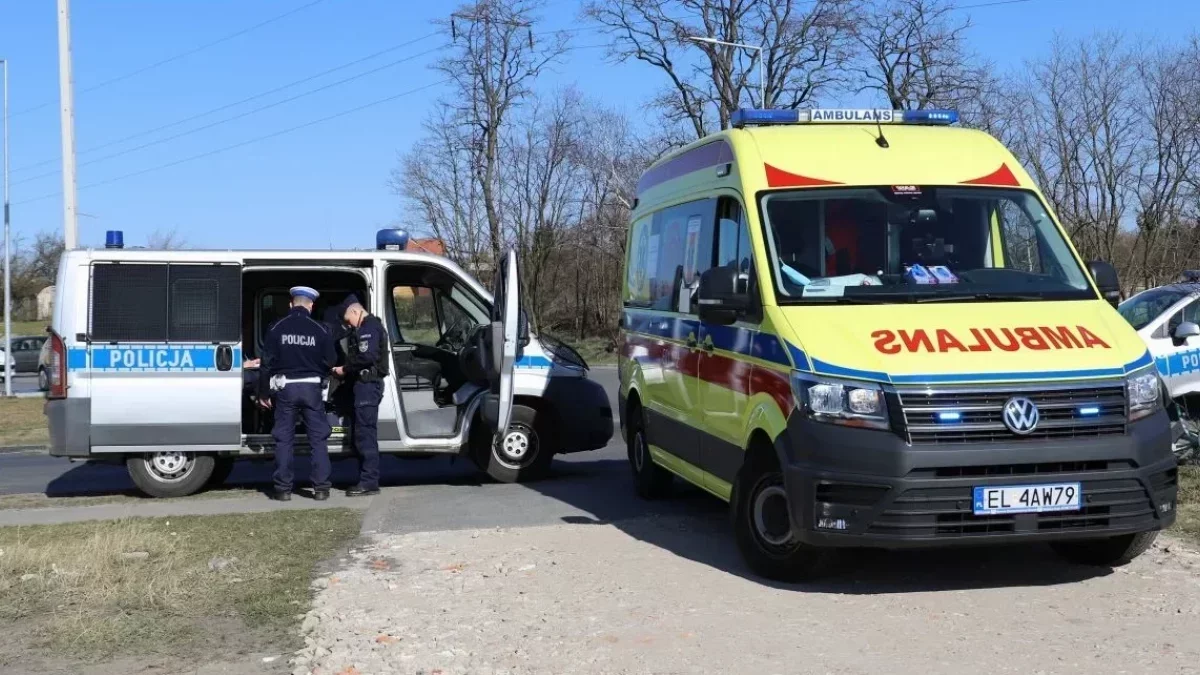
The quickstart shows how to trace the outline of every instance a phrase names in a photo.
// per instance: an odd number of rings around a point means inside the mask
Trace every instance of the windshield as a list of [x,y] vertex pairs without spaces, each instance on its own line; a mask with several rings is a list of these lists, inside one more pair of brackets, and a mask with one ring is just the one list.
[[1118,306],[1118,312],[1132,325],[1135,330],[1140,330],[1175,304],[1190,294],[1177,289],[1159,288],[1145,291],[1136,295]]
[[1030,192],[992,188],[903,186],[773,192],[762,197],[762,212],[769,236],[771,271],[782,303],[974,301],[1096,298],[1081,267],[1038,199]]

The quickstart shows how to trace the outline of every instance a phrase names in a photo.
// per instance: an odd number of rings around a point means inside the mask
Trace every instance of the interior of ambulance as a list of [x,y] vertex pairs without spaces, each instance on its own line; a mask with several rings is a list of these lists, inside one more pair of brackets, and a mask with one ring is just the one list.
[[[403,426],[412,438],[454,438],[463,425],[471,396],[489,385],[481,349],[489,314],[485,302],[466,285],[440,267],[426,264],[392,264],[385,275],[383,320],[391,343],[392,361],[390,376],[399,396]],[[332,326],[342,325],[344,304],[351,295],[370,310],[373,301],[368,283],[369,268],[319,269],[291,268],[249,269],[242,274],[243,361],[252,363],[261,357],[263,341],[272,325],[290,311],[289,288],[300,284],[316,289],[320,295],[314,306],[313,317]],[[254,367],[243,370],[242,415],[243,432],[251,445],[269,444],[273,419],[271,411],[257,406],[255,399],[258,373]],[[330,447],[350,446],[353,393],[336,378],[331,378],[326,406],[333,432]],[[338,365],[344,363],[346,350],[354,347],[346,337],[337,344]],[[381,410],[383,420],[392,417]]]

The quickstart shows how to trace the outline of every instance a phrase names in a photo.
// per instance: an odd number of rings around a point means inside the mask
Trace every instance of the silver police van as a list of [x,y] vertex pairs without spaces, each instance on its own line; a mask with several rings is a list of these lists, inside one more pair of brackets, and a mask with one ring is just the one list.
[[[587,376],[588,366],[573,349],[555,340],[530,335],[520,305],[515,254],[500,263],[492,294],[453,262],[441,256],[405,251],[406,235],[394,229],[378,232],[375,251],[171,251],[121,248],[121,233],[111,231],[106,249],[67,251],[60,262],[50,337],[47,404],[51,456],[124,463],[137,487],[155,497],[184,496],[226,479],[236,459],[269,457],[273,451],[271,412],[254,405],[256,362],[269,326],[288,312],[288,288],[304,284],[320,291],[314,318],[337,321],[337,306],[352,294],[385,322],[391,336],[391,367],[380,409],[378,429],[380,452],[416,456],[465,454],[496,481],[514,482],[543,476],[554,454],[602,448],[613,434],[612,410],[604,388]],[[331,404],[331,456],[352,452],[346,418]]]

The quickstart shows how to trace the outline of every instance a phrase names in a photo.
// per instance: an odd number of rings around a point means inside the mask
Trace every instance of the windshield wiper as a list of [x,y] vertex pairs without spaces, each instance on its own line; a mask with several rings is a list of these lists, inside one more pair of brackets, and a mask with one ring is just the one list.
[[1044,294],[1040,293],[1025,294],[980,292],[982,293],[946,295],[937,295],[919,298],[915,301],[920,303],[935,302],[957,302],[971,300],[996,301],[1033,301],[1044,299]]

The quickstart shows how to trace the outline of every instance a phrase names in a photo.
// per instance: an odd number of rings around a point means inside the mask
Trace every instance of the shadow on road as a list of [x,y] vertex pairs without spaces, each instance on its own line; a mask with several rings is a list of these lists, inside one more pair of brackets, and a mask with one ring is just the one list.
[[568,516],[561,520],[573,524],[610,524],[630,536],[674,554],[760,584],[793,591],[844,594],[902,593],[1068,584],[1113,573],[1107,568],[1073,565],[1060,560],[1046,545],[1027,545],[1000,547],[958,547],[934,550],[890,551],[865,549],[844,551],[837,573],[819,581],[800,584],[778,584],[753,575],[742,560],[735,544],[727,504],[677,479],[671,498],[648,502],[635,496],[624,460],[601,460],[589,462],[556,463],[556,475],[548,480],[530,483],[527,487],[586,512],[594,517]]

